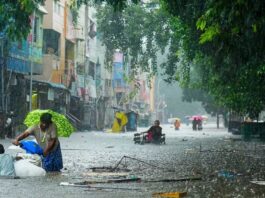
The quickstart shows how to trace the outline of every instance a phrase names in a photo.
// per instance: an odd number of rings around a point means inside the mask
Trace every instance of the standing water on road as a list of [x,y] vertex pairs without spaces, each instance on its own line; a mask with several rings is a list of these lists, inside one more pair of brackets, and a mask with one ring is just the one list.
[[[1,197],[14,197],[18,195],[21,197],[85,197],[89,196],[94,197],[151,197],[152,193],[159,192],[169,192],[173,191],[188,192],[187,197],[265,197],[264,190],[260,185],[249,183],[253,180],[264,180],[264,164],[263,155],[265,151],[260,142],[247,142],[239,141],[224,129],[215,129],[213,124],[206,124],[203,131],[192,131],[190,127],[182,126],[179,131],[175,131],[171,125],[162,125],[163,131],[166,135],[166,145],[157,145],[149,144],[139,145],[133,143],[133,133],[129,132],[125,133],[117,134],[102,132],[79,132],[72,134],[70,138],[60,138],[64,163],[64,169],[61,174],[57,175],[50,174],[44,177],[35,177],[16,179],[0,179]],[[141,182],[104,183],[98,184],[93,184],[93,186],[101,186],[102,190],[96,189],[91,189],[86,192],[84,188],[65,186],[58,186],[62,182],[76,183],[86,181],[104,181],[115,178],[125,178],[141,178]],[[91,172],[91,168],[96,167],[115,167],[119,161],[124,156],[128,156],[125,163],[123,162],[119,165],[120,171],[115,173],[96,174]],[[190,180],[180,181],[174,181],[183,178],[191,178]],[[139,132],[146,130],[146,128],[139,128]],[[9,146],[9,142],[5,141],[5,146]],[[196,177],[201,179],[197,180],[191,180]],[[123,171],[126,168],[129,172]]]

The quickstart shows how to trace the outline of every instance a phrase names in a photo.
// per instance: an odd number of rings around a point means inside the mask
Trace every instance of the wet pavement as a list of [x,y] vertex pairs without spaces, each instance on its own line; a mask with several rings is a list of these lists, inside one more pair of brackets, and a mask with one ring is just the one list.
[[[145,145],[134,144],[133,139],[133,132],[117,134],[102,132],[80,132],[72,134],[70,138],[60,138],[65,170],[60,175],[48,175],[44,177],[37,177],[14,179],[0,179],[0,197],[24,197],[44,198],[53,197],[81,197],[105,197],[123,198],[128,197],[152,197],[152,193],[156,192],[187,191],[188,195],[186,197],[202,198],[223,197],[235,198],[244,197],[265,197],[265,187],[260,185],[250,183],[251,180],[265,180],[265,143],[255,140],[248,142],[241,141],[238,136],[234,136],[228,133],[226,129],[216,129],[214,124],[207,124],[202,131],[192,131],[190,126],[182,126],[179,131],[175,131],[171,125],[162,125],[163,131],[166,135],[166,144],[162,145],[144,144]],[[142,178],[141,182],[91,184],[90,186],[103,188],[88,188],[65,186],[60,186],[60,182],[68,182],[72,183],[86,181],[106,181],[112,179],[121,179],[125,176],[132,179],[137,178]],[[118,166],[121,170],[115,173],[93,173],[89,169],[93,167],[115,167],[123,156],[128,156]],[[193,178],[196,177],[202,180],[172,181],[181,178]],[[1,143],[7,148],[11,143],[7,140],[0,140]],[[8,153],[14,154],[12,150],[7,150]],[[142,128],[137,131],[143,131],[146,129]],[[126,172],[122,169],[130,169]]]

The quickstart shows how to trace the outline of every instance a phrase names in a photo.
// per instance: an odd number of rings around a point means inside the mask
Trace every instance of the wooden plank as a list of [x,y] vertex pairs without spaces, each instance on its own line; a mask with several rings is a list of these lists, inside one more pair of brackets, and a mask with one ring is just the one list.
[[259,185],[265,185],[265,181],[250,181],[251,183]]
[[181,178],[171,179],[166,179],[152,180],[145,180],[142,182],[173,182],[186,181],[199,180],[203,179],[200,177],[189,177],[185,178]]
[[88,188],[88,189],[84,191],[88,191],[92,189],[103,190],[109,189],[110,190],[143,190],[139,188],[128,188],[114,187],[98,186],[94,186],[88,185],[78,184],[66,182],[62,182],[58,185],[62,186],[77,187],[84,188]]

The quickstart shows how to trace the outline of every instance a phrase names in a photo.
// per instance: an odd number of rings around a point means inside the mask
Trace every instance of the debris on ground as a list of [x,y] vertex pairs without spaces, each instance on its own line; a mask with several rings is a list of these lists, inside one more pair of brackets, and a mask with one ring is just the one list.
[[154,193],[153,192],[152,197],[157,198],[161,197],[170,198],[181,198],[187,195],[187,192],[157,192],[159,193]]
[[141,178],[135,177],[136,178],[131,178],[117,179],[101,180],[95,180],[79,182],[78,182],[74,184],[81,185],[95,184],[102,183],[121,183],[136,182],[140,182],[141,180]]
[[88,172],[82,173],[82,176],[87,177],[96,177],[94,178],[103,177],[107,177],[120,178],[124,178],[129,176],[129,172],[94,172],[90,171]]
[[170,179],[165,179],[151,180],[143,180],[143,182],[174,182],[187,181],[191,181],[200,180],[203,178],[199,177],[186,177],[182,178]]
[[0,179],[20,179],[20,177],[16,176],[0,176]]
[[125,172],[129,172],[132,170],[125,168],[120,168],[116,166],[114,167],[109,166],[105,167],[104,166],[102,167],[93,167],[88,169],[91,170],[93,172],[101,173],[104,172],[121,172],[119,171]]
[[259,185],[265,185],[265,181],[250,181],[251,183]]
[[226,179],[234,179],[237,175],[237,174],[231,171],[222,170],[218,172],[218,177],[222,177]]
[[88,188],[84,191],[97,190],[143,190],[139,188],[129,188],[119,187],[115,187],[99,186],[93,186],[85,184],[70,183],[68,182],[62,182],[58,185],[62,186],[77,187],[84,188]]

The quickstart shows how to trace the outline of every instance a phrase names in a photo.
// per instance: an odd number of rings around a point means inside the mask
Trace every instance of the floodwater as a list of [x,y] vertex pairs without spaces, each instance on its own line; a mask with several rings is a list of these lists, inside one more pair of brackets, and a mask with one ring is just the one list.
[[[265,144],[257,140],[253,140],[249,142],[241,141],[239,136],[234,136],[225,129],[216,129],[214,124],[205,124],[203,131],[192,131],[190,126],[183,125],[179,131],[175,131],[171,125],[162,125],[163,131],[166,135],[166,144],[162,145],[144,144],[145,145],[134,144],[133,140],[133,132],[117,134],[102,132],[79,132],[72,134],[70,138],[60,138],[65,168],[61,174],[53,175],[48,175],[44,177],[37,177],[14,179],[0,179],[0,197],[17,198],[21,197],[34,198],[62,197],[66,198],[76,197],[80,198],[87,197],[105,198],[112,197],[116,198],[135,197],[152,197],[152,193],[158,192],[187,191],[187,197],[202,198],[221,198],[225,197],[232,198],[251,197],[258,198],[265,197],[265,190],[264,186],[251,183],[252,180],[265,180]],[[87,181],[99,181],[103,182],[112,179],[120,179],[125,177],[128,178],[141,178],[141,182],[89,184],[92,187],[98,188],[63,186],[58,185],[62,182],[73,183]],[[91,172],[90,168],[95,167],[115,167],[123,156],[127,156],[119,165],[120,171],[113,173],[95,173]],[[195,177],[201,180],[171,181],[181,178],[193,178]],[[8,140],[1,141],[7,147],[11,144]],[[14,154],[13,151],[7,149],[7,152]],[[129,172],[124,172],[123,169],[129,169]],[[142,128],[137,131],[143,131],[146,129]]]

